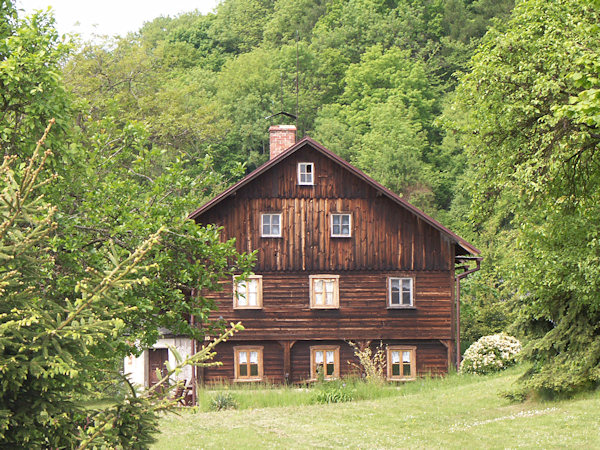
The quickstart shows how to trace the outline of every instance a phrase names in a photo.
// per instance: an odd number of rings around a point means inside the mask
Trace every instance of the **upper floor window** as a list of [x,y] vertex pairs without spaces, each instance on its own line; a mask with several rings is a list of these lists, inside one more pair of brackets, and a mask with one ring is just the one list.
[[314,163],[309,163],[303,162],[298,164],[298,185],[314,185]]
[[266,213],[261,215],[261,237],[281,237],[281,213]]
[[331,237],[351,237],[351,214],[331,214]]
[[339,346],[310,346],[311,356],[310,360],[311,364],[311,378],[316,380],[321,373],[324,379],[332,379],[339,378],[340,374],[339,353]]
[[411,307],[414,305],[413,278],[388,278],[388,289],[389,307]]
[[310,287],[310,304],[311,308],[330,308],[332,309],[339,308],[339,275],[309,275]]
[[413,346],[408,347],[404,346],[388,346],[387,351],[387,378],[390,380],[407,380],[416,378],[416,348]]
[[261,381],[263,378],[263,346],[239,346],[234,348],[234,377],[236,381]]
[[233,302],[234,309],[258,309],[262,308],[262,275],[252,275],[243,280],[239,279],[238,277],[234,277]]

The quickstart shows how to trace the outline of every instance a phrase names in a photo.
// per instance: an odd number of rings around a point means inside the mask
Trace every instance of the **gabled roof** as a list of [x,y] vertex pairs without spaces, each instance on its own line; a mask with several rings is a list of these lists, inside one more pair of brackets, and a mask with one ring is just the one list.
[[287,150],[262,165],[226,190],[187,216],[191,219],[195,219],[237,191],[244,186],[306,145],[309,145],[327,157],[336,162],[397,204],[405,208],[455,242],[467,252],[476,255],[481,254],[479,250],[471,244],[399,196],[374,180],[352,165],[311,138],[305,137]]

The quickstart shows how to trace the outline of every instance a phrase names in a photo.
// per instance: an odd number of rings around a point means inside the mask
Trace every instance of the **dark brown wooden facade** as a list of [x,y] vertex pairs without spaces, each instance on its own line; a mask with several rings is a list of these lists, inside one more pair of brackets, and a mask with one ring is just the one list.
[[[262,275],[262,307],[258,309],[233,309],[233,280],[223,280],[223,291],[206,295],[214,298],[219,308],[216,314],[229,322],[241,321],[246,329],[216,351],[224,366],[204,370],[205,381],[234,380],[234,347],[244,345],[261,346],[264,379],[276,382],[286,381],[299,382],[311,378],[310,347],[318,345],[339,347],[340,376],[344,376],[352,370],[347,361],[356,361],[347,341],[415,347],[416,369],[419,374],[448,372],[454,341],[454,269],[456,256],[479,253],[474,247],[309,138],[305,138],[284,153],[276,157],[191,215],[199,224],[215,224],[223,227],[222,239],[235,238],[238,252],[257,251],[256,274]],[[332,309],[314,309],[310,303],[310,275],[328,275],[339,276],[339,307]],[[388,281],[390,277],[412,278],[413,300],[411,307],[390,308]],[[261,214],[281,213],[282,237],[261,237]],[[352,218],[350,237],[332,237],[330,216],[337,213],[350,214]],[[298,163],[314,163],[314,186],[298,185]]]

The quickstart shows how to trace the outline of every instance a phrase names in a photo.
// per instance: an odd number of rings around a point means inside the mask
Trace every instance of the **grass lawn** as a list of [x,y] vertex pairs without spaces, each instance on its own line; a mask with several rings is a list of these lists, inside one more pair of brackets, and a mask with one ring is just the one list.
[[[283,406],[213,412],[198,412],[182,409],[181,416],[170,414],[163,417],[161,431],[154,449],[247,448],[328,448],[332,447],[391,448],[423,447],[464,448],[600,448],[600,391],[569,400],[546,402],[529,401],[521,404],[513,404],[497,395],[511,387],[521,373],[518,368],[501,374],[483,377],[453,375],[445,379],[417,381],[398,388],[387,388],[385,395],[377,399],[322,405],[297,404],[294,399],[292,406]],[[242,396],[260,397],[263,393],[258,390],[242,390]],[[298,390],[298,398],[310,399],[311,392]],[[289,392],[279,392],[282,397],[290,396]]]

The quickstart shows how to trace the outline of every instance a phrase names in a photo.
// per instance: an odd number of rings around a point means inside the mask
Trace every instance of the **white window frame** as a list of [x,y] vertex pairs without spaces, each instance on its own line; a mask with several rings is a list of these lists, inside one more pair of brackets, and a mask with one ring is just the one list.
[[[263,301],[262,275],[251,275],[242,280],[240,275],[233,277],[233,309],[262,309]],[[250,305],[247,298],[247,287],[246,289],[246,302],[240,303],[240,298],[243,294],[240,294],[240,284],[244,283],[248,286],[251,283],[256,285],[256,305]]]
[[[415,380],[417,376],[416,369],[416,346],[394,345],[389,345],[387,348],[387,379],[390,381],[402,381]],[[393,369],[392,352],[399,352],[399,375],[393,375]],[[404,354],[405,352],[409,353],[409,361],[410,373],[407,377],[403,374],[404,370]]]
[[[347,238],[351,237],[352,233],[352,213],[330,213],[330,223],[331,237],[338,237]],[[342,229],[342,222],[344,216],[348,216],[348,234],[341,233]],[[340,224],[338,225],[340,228],[340,233],[334,233],[334,217],[340,217]]]
[[[257,382],[262,381],[264,376],[263,357],[264,346],[234,346],[234,382]],[[247,375],[241,375],[240,370],[240,352],[246,352],[246,357],[248,361],[250,358],[250,352],[257,352],[257,375],[252,375],[248,372]],[[248,370],[250,365],[247,362]]]
[[[340,276],[338,275],[325,274],[325,275],[309,275],[310,293],[310,309],[339,309],[339,280]],[[315,282],[319,280],[326,282],[333,282],[333,289],[332,304],[328,305],[324,303],[322,304],[316,304]],[[323,283],[324,288],[326,283]]]
[[[298,165],[298,185],[314,185],[314,163],[306,162],[299,162]],[[310,181],[302,181],[302,175],[306,176],[310,175]],[[310,173],[306,171],[307,166],[311,168]]]
[[[415,289],[415,285],[414,278],[410,277],[388,277],[388,308],[414,308]],[[399,297],[400,303],[396,304],[392,303],[392,284],[394,280],[400,280],[399,293]],[[410,280],[410,304],[402,304],[404,290],[403,289],[403,280]]]
[[[282,237],[282,213],[261,213],[261,220],[260,224],[261,230],[261,237]],[[272,216],[278,216],[279,222],[279,233],[272,233],[271,231],[273,226],[272,223]],[[270,232],[266,234],[264,232],[265,220],[268,216],[269,220],[268,224]]]
[[318,380],[316,357],[316,352],[323,352],[323,357],[324,359],[323,366],[326,367],[326,360],[328,351],[334,353],[334,367],[333,374],[329,375],[323,372],[323,379],[327,380],[338,379],[340,376],[340,347],[333,345],[321,345],[317,346],[310,346],[310,360],[311,380]]

